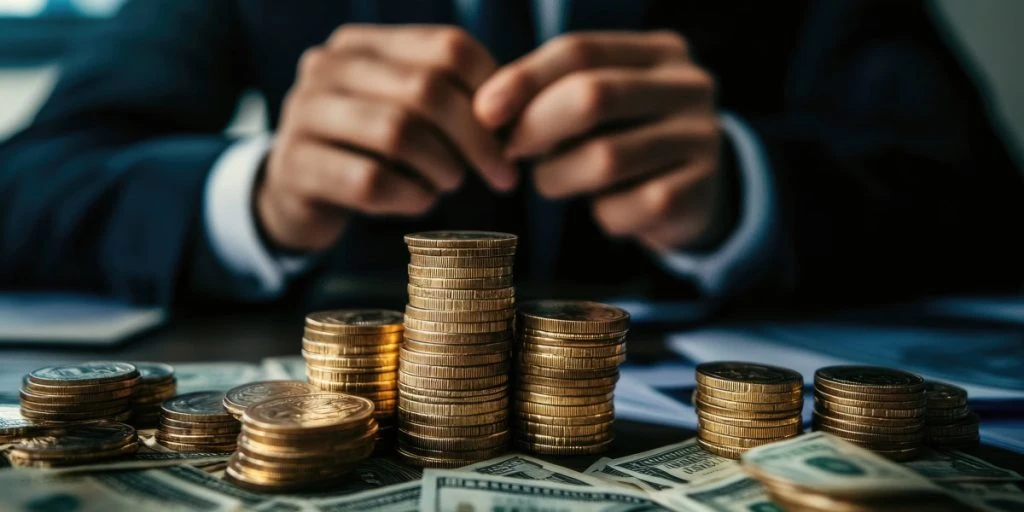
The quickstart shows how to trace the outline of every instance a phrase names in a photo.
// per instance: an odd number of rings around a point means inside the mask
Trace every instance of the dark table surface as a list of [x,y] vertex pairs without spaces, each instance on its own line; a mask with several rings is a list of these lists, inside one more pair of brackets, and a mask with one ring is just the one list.
[[[102,359],[159,361],[165,362],[232,361],[255,363],[266,357],[298,355],[301,345],[302,317],[290,315],[262,314],[239,314],[199,316],[176,319],[166,326],[141,335],[120,346],[105,348],[46,347],[35,345],[9,346],[0,347],[0,373],[15,372],[20,375],[38,367],[54,363]],[[618,457],[681,441],[694,436],[695,431],[673,427],[620,420],[616,424],[617,437],[612,449],[602,456]],[[646,329],[630,334],[630,361],[642,363],[673,356],[665,350],[661,339],[666,329]],[[1024,474],[1024,456],[994,447],[982,446],[974,454],[1000,466]],[[596,456],[542,457],[548,460],[580,471],[596,460]],[[0,393],[16,393],[17,389],[0,389]]]

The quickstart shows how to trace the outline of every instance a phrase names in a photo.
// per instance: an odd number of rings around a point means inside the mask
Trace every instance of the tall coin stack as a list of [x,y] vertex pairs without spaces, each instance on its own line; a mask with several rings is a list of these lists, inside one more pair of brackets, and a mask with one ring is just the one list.
[[696,370],[697,389],[693,396],[698,422],[698,443],[704,450],[722,457],[737,459],[746,451],[752,448],[799,435],[802,431],[803,379],[799,373],[785,368],[751,363],[726,361],[699,364]]
[[935,447],[942,448],[960,449],[976,447],[980,442],[980,418],[968,407],[968,395],[966,389],[940,382],[928,381],[925,385],[925,390],[927,406],[926,419],[926,437],[929,444]]
[[34,422],[51,424],[79,422],[97,420],[127,421],[132,416],[133,400],[138,386],[142,379],[137,368],[131,364],[123,362],[104,362],[100,361],[45,367],[33,371],[24,378],[20,396],[21,416]]
[[613,396],[620,364],[625,361],[625,340],[630,320],[629,314],[620,308],[594,302],[546,300],[525,303],[520,306],[518,315],[517,378],[514,408],[516,412],[515,445],[519,449],[540,454],[563,455],[597,454],[607,450],[613,439],[612,425],[614,420]]
[[401,312],[381,309],[343,310],[316,312],[306,317],[302,354],[305,359],[309,382],[321,390],[351,394],[371,400],[375,406],[375,418],[385,424],[390,424],[394,417],[397,403],[397,382],[398,352],[403,337],[403,316]]
[[897,461],[911,460],[919,455],[924,445],[927,405],[924,380],[920,376],[900,370],[867,366],[832,366],[819,369],[815,374],[815,396],[814,429],[828,433]]
[[176,396],[176,379],[173,367],[164,363],[144,362],[133,363],[137,368],[142,378],[134,395],[133,404],[134,411],[131,422],[137,428],[155,427],[158,423],[161,413],[161,403]]
[[511,234],[467,231],[439,231],[406,235],[405,240],[411,255],[408,288],[409,300],[405,316],[405,341],[399,357],[398,455],[409,464],[428,467],[456,467],[491,458],[506,451],[509,439],[508,408],[509,355],[515,311],[513,268],[517,237]]
[[180,395],[164,402],[156,439],[159,444],[174,451],[185,452],[231,452],[235,450],[238,435],[241,429],[240,423],[224,407],[225,392],[204,391]]
[[378,423],[373,418],[374,406],[371,400],[346,394],[321,392],[310,394],[274,398],[257,403],[247,408],[242,417],[242,433],[238,437],[238,451],[231,456],[226,471],[226,478],[234,483],[264,491],[289,491],[318,488],[338,482],[356,466],[373,452],[378,431]]

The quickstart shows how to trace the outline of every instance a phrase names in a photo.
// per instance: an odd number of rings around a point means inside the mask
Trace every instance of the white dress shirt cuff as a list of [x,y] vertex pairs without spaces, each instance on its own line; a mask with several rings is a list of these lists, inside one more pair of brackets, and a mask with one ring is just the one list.
[[704,293],[717,298],[737,293],[756,279],[774,255],[777,232],[777,205],[770,165],[760,141],[756,134],[740,117],[724,112],[720,117],[724,134],[729,137],[735,150],[740,183],[741,207],[739,219],[735,230],[720,247],[710,253],[694,254],[684,252],[668,252],[660,255],[661,263],[672,272],[695,280]]
[[251,204],[253,191],[260,168],[271,145],[271,138],[265,134],[240,140],[227,149],[215,163],[209,176],[205,189],[203,214],[206,237],[217,260],[227,271],[233,283],[228,287],[241,299],[270,299],[281,295],[285,290],[289,278],[303,271],[308,265],[309,259],[301,257],[282,257],[271,253],[260,238]]

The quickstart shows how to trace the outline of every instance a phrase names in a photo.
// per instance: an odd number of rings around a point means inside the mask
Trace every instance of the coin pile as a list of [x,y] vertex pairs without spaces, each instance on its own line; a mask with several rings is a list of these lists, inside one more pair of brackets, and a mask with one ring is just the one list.
[[510,436],[508,423],[510,350],[515,311],[515,303],[512,273],[517,236],[503,233],[462,231],[412,233],[404,238],[411,255],[408,289],[409,301],[405,315],[405,342],[399,356],[398,454],[408,464],[429,467],[457,467],[497,456],[506,450]]
[[21,415],[25,418],[36,422],[57,424],[97,420],[127,421],[131,417],[134,397],[138,385],[142,380],[138,370],[134,365],[123,362],[87,362],[40,368],[30,373],[24,378],[20,396]]
[[897,461],[911,460],[920,454],[925,440],[926,401],[924,380],[920,376],[901,370],[867,366],[832,366],[819,369],[815,374],[815,393],[814,430],[823,431]]
[[238,451],[231,456],[226,471],[226,478],[240,485],[264,491],[290,491],[323,487],[328,484],[336,483],[373,452],[379,424],[373,419],[374,403],[367,399],[346,394],[317,392],[310,394],[269,399],[248,407],[242,417],[242,432],[238,439]]
[[138,428],[144,428],[156,426],[160,419],[162,402],[174,397],[176,393],[176,380],[173,367],[164,363],[142,362],[134,363],[142,378],[134,394],[132,424]]
[[274,380],[270,381],[261,381],[244,384],[231,389],[225,393],[223,403],[224,407],[231,415],[240,421],[245,410],[250,406],[260,402],[274,398],[312,394],[321,391],[316,387],[306,382],[291,380]]
[[225,393],[214,391],[203,391],[180,395],[164,402],[156,439],[159,444],[172,450],[182,452],[233,452],[236,447],[236,439],[241,428],[240,422],[230,414],[223,405]]
[[540,454],[563,455],[597,454],[607,450],[613,439],[612,423],[614,419],[613,396],[619,365],[626,360],[625,340],[630,320],[629,314],[620,308],[594,302],[545,300],[525,303],[519,307],[517,329],[517,380],[514,401],[516,415],[515,444],[519,449]]
[[308,380],[315,386],[324,391],[346,393],[364,397],[374,402],[376,418],[387,424],[394,418],[397,402],[397,384],[398,350],[402,343],[403,315],[398,311],[370,309],[366,310],[343,310],[316,312],[307,316],[302,347],[302,354],[306,362]]
[[801,374],[789,369],[753,363],[724,361],[699,364],[696,370],[697,389],[693,396],[698,422],[698,443],[704,450],[722,457],[737,459],[746,451],[752,448],[797,436],[802,432],[803,380]]
[[926,438],[929,444],[935,447],[959,449],[975,447],[980,443],[980,418],[968,407],[968,395],[965,389],[945,383],[929,381],[925,383],[925,393],[927,405],[926,420]]
[[110,421],[97,421],[86,424],[40,427],[32,427],[23,433],[28,436],[12,445],[6,455],[11,464],[20,467],[50,468],[83,464],[114,458],[135,453],[139,448],[139,441],[135,429],[129,425]]

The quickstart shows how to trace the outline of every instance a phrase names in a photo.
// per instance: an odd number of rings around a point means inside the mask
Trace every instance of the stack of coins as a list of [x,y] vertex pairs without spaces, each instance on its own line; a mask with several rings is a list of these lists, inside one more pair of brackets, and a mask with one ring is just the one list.
[[270,399],[248,407],[242,417],[243,432],[239,437],[238,451],[231,456],[226,471],[226,478],[241,485],[263,491],[288,491],[317,488],[336,483],[373,452],[379,424],[373,419],[374,405],[369,399],[344,394],[319,392],[311,394]]
[[338,310],[313,313],[306,317],[302,354],[306,361],[307,373],[310,383],[324,391],[346,393],[364,397],[374,402],[376,418],[383,423],[390,423],[394,418],[397,402],[397,384],[398,350],[402,343],[403,316],[400,312],[389,310]]
[[24,418],[41,423],[69,423],[96,420],[126,421],[132,416],[133,398],[141,378],[135,365],[123,362],[87,362],[78,364],[45,367],[33,371],[24,378],[20,396],[21,414]]
[[320,391],[317,387],[305,382],[290,380],[275,380],[271,381],[260,381],[241,385],[231,389],[225,393],[223,403],[225,409],[237,419],[241,420],[243,414],[249,406],[274,398],[305,395],[316,393]]
[[174,397],[176,393],[176,380],[173,367],[164,363],[142,362],[134,363],[142,378],[135,392],[133,403],[133,409],[132,424],[138,428],[155,427],[159,421],[161,413],[161,405],[164,401]]
[[540,454],[563,455],[597,454],[607,450],[613,439],[612,423],[614,419],[613,396],[619,365],[625,361],[625,339],[630,319],[628,312],[616,307],[588,301],[548,301],[525,302],[518,310],[517,378],[514,408],[516,412],[515,445],[519,449]]
[[814,429],[828,433],[897,461],[911,460],[919,455],[924,444],[926,411],[925,382],[920,376],[900,370],[867,366],[833,366],[819,369],[815,374],[815,396]]
[[700,363],[696,370],[697,389],[694,395],[694,403],[698,420],[698,444],[706,451],[725,458],[737,459],[746,451],[752,448],[799,435],[802,431],[803,379],[799,373],[785,368],[744,362],[725,362]]
[[225,393],[214,391],[204,391],[184,394],[165,401],[162,405],[162,413],[156,437],[158,443],[172,450],[182,452],[231,452],[235,450],[237,437],[241,428],[240,422],[230,414],[223,405]]
[[27,437],[12,445],[6,455],[11,464],[20,467],[46,468],[68,466],[92,463],[135,453],[140,448],[136,430],[132,427],[122,423],[107,421],[96,421],[88,424],[44,427],[33,427],[24,433]]
[[926,439],[930,445],[939,448],[964,449],[976,447],[980,442],[980,418],[968,407],[968,395],[965,389],[945,383],[930,381],[925,383],[926,407]]
[[430,467],[456,467],[491,458],[506,451],[510,435],[508,423],[510,349],[515,311],[512,269],[517,241],[516,235],[488,232],[453,231],[411,234],[405,237],[411,256],[409,271],[409,301],[405,317],[405,343],[400,354],[398,428],[398,455],[410,465]]

